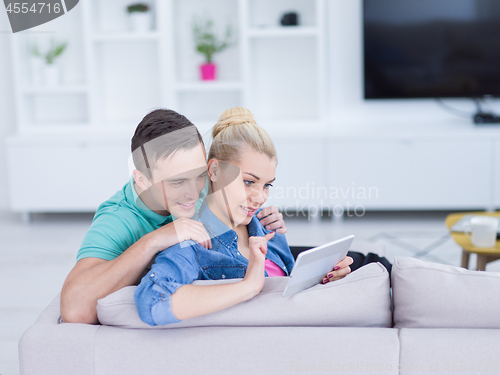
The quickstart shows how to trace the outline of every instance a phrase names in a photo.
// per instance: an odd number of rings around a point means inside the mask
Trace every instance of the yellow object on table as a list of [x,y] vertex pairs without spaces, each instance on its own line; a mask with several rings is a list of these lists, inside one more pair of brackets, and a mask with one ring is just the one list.
[[456,213],[446,216],[445,223],[449,230],[452,237],[455,241],[462,249],[462,262],[461,266],[468,269],[470,253],[477,253],[477,265],[476,270],[480,271],[484,271],[487,263],[495,260],[500,259],[500,241],[497,239],[495,246],[490,248],[481,248],[473,246],[469,237],[461,232],[451,232],[450,228],[466,215],[483,216],[490,216],[500,218],[500,212],[486,212],[483,211],[479,212]]

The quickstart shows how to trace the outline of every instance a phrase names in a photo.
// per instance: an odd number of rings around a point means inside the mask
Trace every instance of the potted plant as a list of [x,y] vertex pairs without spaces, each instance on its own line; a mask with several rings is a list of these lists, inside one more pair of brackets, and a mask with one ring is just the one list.
[[127,6],[127,12],[129,16],[130,24],[133,31],[140,32],[146,32],[151,30],[151,14],[150,9],[148,5],[144,3],[135,3]]
[[34,57],[40,58],[44,62],[43,67],[43,79],[44,83],[48,86],[57,86],[60,82],[60,73],[59,66],[55,63],[57,58],[62,55],[65,50],[67,46],[67,42],[56,43],[53,39],[49,48],[45,52],[41,52],[38,44],[33,44],[31,48],[31,52]]
[[208,18],[200,19],[195,17],[192,23],[192,27],[196,51],[204,55],[205,59],[205,63],[200,66],[201,80],[214,80],[216,77],[216,66],[213,62],[213,54],[223,51],[234,44],[232,26],[228,23],[224,37],[225,38],[220,39],[215,35],[214,28],[214,21]]

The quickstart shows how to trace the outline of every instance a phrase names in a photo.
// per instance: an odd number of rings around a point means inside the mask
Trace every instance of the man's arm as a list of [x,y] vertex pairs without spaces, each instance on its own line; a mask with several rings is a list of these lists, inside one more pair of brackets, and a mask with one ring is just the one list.
[[148,265],[157,253],[182,241],[189,239],[196,241],[209,249],[211,245],[209,236],[201,223],[190,219],[182,218],[176,221],[145,235],[114,260],[107,260],[96,258],[86,258],[79,260],[64,282],[61,293],[61,315],[64,322],[98,324],[96,308],[98,299],[102,298],[124,287],[138,284]]
[[79,260],[67,277],[63,285],[61,293],[61,315],[64,322],[98,324],[96,308],[98,299],[102,298],[124,287],[137,283],[151,260],[156,253],[152,246],[149,237],[145,235],[122,254],[113,260],[107,260],[96,258],[84,258]]

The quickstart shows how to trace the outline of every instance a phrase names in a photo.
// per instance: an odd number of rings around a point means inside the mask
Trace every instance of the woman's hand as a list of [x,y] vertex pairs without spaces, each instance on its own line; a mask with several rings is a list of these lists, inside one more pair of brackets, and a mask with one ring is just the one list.
[[332,271],[328,273],[322,281],[324,285],[325,284],[331,281],[333,281],[341,279],[351,272],[349,265],[353,264],[353,259],[347,255],[343,260],[338,263],[337,264]]
[[260,213],[257,216],[264,227],[268,230],[274,230],[278,233],[284,234],[287,232],[287,228],[285,227],[285,223],[283,219],[283,215],[281,214],[276,206],[270,206],[268,207],[264,207]]
[[267,242],[273,237],[275,233],[271,232],[262,237],[249,237],[249,262],[243,282],[246,282],[250,286],[255,296],[261,291],[264,285],[265,275],[265,262],[267,251]]

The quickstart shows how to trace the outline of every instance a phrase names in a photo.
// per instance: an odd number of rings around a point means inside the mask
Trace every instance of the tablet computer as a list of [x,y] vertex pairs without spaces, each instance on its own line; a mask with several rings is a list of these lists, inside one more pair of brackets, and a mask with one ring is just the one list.
[[328,272],[332,271],[336,264],[340,261],[345,258],[355,236],[351,235],[346,237],[303,252],[298,255],[290,276],[289,280],[283,292],[283,297],[289,296],[320,283]]

